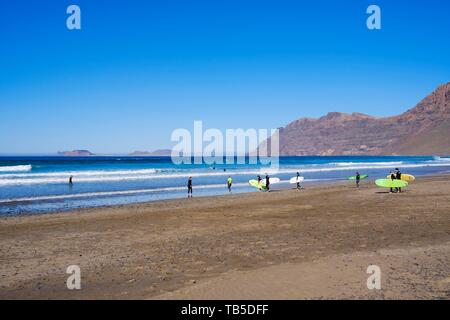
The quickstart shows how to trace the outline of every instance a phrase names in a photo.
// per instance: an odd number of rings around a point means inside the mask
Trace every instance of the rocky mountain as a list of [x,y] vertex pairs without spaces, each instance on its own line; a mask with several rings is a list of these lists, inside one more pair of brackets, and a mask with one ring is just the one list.
[[450,155],[450,82],[439,87],[413,108],[398,116],[379,118],[359,113],[345,114],[347,113],[332,112],[318,119],[304,118],[291,122],[285,127],[280,129],[280,155]]
[[58,152],[58,155],[63,156],[93,156],[94,154],[87,150],[75,150],[71,151],[66,151]]
[[152,152],[146,151],[136,151],[128,155],[131,156],[151,156],[155,157],[162,156],[170,156],[171,154],[171,150],[169,149],[158,149],[160,150],[150,151]]

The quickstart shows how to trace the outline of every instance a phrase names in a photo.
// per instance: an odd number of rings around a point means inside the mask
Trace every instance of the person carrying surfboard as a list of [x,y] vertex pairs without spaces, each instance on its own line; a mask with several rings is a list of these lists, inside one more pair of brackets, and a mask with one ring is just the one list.
[[[396,178],[396,174],[395,176],[394,171],[393,173],[391,170],[390,175],[391,180],[395,180]],[[390,193],[394,193],[394,189],[392,188],[390,188]]]
[[[399,169],[397,167],[395,170],[395,177],[397,180],[401,180],[401,173]],[[397,191],[400,193],[402,192],[400,187],[396,189],[398,190]]]
[[232,181],[231,175],[230,177],[229,175],[227,182],[228,191],[231,193]]
[[356,187],[359,188],[359,185],[361,177],[359,172],[356,172],[356,180],[355,178],[356,183]]
[[190,177],[189,176],[187,185],[188,189],[188,197],[192,197],[193,190],[192,187],[192,177]]
[[299,177],[300,179],[300,174],[298,171],[296,175],[297,180],[296,185],[297,186],[297,190],[300,190],[301,188],[300,181]]
[[[258,185],[262,185],[261,184],[262,179],[260,175],[257,176]],[[262,190],[261,186],[259,189]]]
[[270,178],[268,174],[266,174],[265,178],[266,184],[267,185],[265,185],[268,192],[270,191]]

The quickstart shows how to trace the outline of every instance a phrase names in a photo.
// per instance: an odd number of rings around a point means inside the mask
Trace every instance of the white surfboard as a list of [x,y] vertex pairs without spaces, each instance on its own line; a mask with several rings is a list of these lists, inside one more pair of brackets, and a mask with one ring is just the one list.
[[[280,179],[275,177],[273,178],[269,178],[270,185],[271,184],[275,184],[280,182]],[[265,186],[266,184],[266,180],[264,177],[261,182],[261,184]]]
[[298,177],[292,177],[289,181],[290,184],[294,184],[304,181],[304,177],[300,176],[301,177],[296,178]]

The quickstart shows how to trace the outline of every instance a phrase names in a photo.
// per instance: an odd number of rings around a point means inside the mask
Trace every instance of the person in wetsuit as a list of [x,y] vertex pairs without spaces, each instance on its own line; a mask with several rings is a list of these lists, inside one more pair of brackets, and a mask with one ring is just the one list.
[[297,186],[297,190],[300,190],[301,188],[300,182],[299,180],[300,174],[301,173],[297,172],[296,177],[297,177],[297,181],[296,186]]
[[359,172],[356,172],[356,187],[359,187],[359,185],[361,177]]
[[266,183],[266,187],[267,191],[270,191],[270,179],[269,175],[266,174],[265,179]]
[[230,177],[229,175],[227,182],[228,191],[231,193],[232,181],[231,175]]
[[73,183],[73,176],[70,176],[69,179],[69,185],[72,185]]
[[[396,167],[395,176],[397,180],[401,180],[401,173],[399,169],[397,168]],[[402,192],[400,187],[396,189],[398,190],[397,191],[401,193]]]
[[[395,180],[396,178],[396,176],[393,171],[392,173],[391,171],[390,176],[391,180]],[[390,188],[390,193],[394,193],[394,189],[392,188]]]
[[188,197],[192,197],[193,190],[192,187],[192,177],[190,177],[189,176],[187,185],[188,191]]

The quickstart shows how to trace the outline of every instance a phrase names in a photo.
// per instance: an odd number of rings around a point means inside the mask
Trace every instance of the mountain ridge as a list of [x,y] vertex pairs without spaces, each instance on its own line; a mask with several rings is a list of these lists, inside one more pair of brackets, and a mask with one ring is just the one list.
[[307,155],[332,156],[341,155],[450,155],[450,82],[440,86],[430,94],[423,99],[414,107],[399,115],[381,118],[357,112],[350,113],[330,112],[319,118],[301,118],[293,121],[280,129],[280,155],[302,156]]

